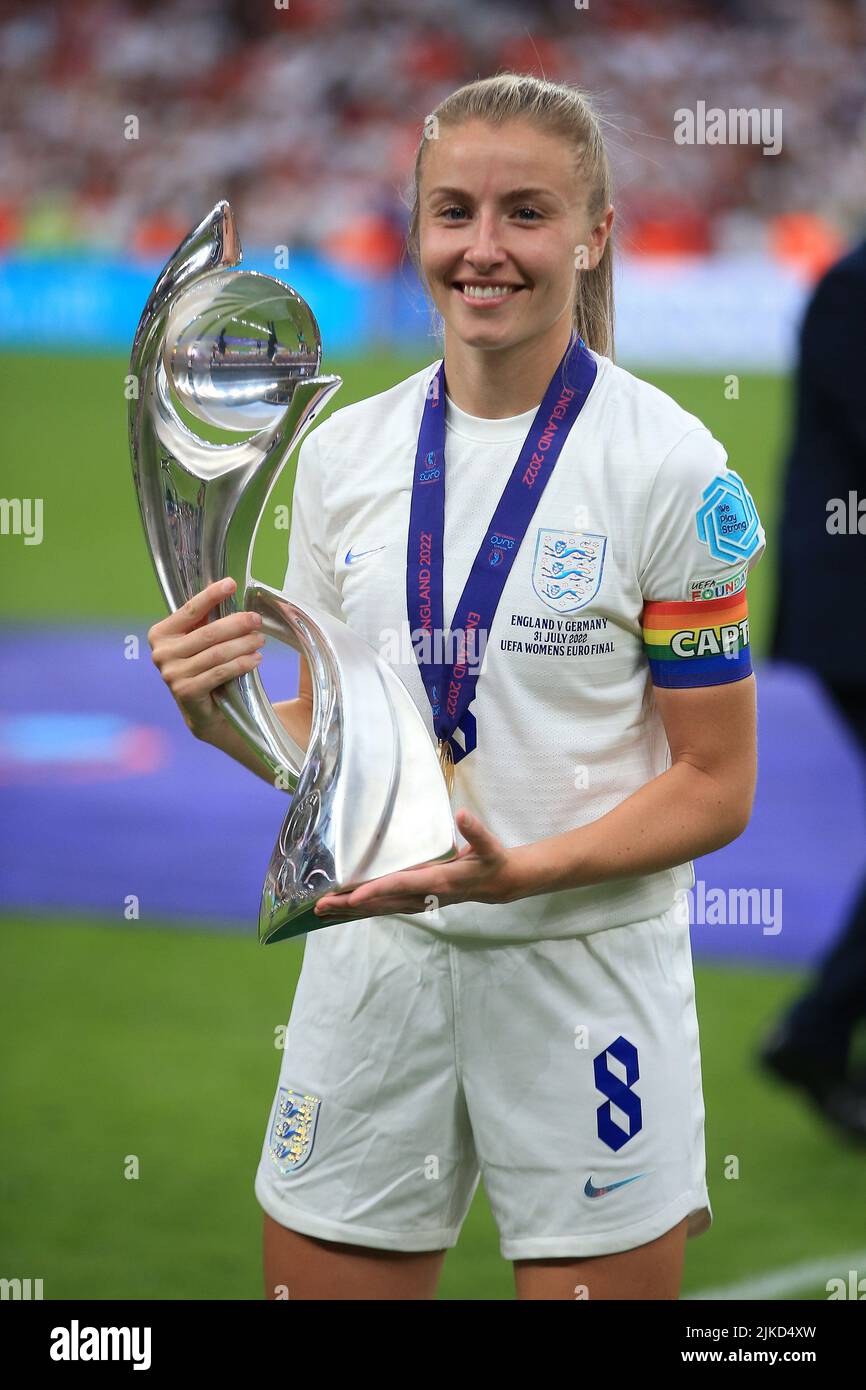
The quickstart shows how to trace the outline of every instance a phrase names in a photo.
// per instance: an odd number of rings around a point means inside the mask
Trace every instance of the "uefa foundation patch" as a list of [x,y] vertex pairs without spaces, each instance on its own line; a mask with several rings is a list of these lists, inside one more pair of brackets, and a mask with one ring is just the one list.
[[645,602],[642,621],[644,647],[654,685],[667,688],[680,688],[715,685],[743,679],[752,672],[746,593],[745,588],[732,597],[696,602]]
[[690,590],[690,599],[694,601],[703,602],[721,598],[730,598],[742,591],[746,586],[748,571],[748,567],[744,566],[734,574],[724,579],[709,577],[705,579],[692,579],[689,586]]
[[306,1163],[312,1152],[321,1100],[317,1097],[303,1094],[287,1088],[279,1087],[269,1141],[269,1154],[277,1170],[284,1176],[296,1171]]

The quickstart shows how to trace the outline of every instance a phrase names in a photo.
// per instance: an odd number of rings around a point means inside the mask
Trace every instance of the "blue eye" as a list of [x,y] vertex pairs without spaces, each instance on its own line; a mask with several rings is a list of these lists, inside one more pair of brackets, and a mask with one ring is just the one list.
[[[456,223],[467,219],[469,214],[466,208],[460,205],[451,205],[441,210],[438,215],[443,220]],[[523,205],[515,210],[515,215],[521,220],[528,222],[535,222],[542,219],[543,215],[535,208],[529,205]]]

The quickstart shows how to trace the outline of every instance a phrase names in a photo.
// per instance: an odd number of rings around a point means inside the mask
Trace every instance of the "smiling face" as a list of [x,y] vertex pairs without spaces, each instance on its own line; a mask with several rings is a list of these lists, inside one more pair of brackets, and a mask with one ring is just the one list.
[[[568,141],[519,118],[496,125],[475,119],[452,128],[441,127],[438,139],[429,139],[424,151],[419,192],[419,248],[421,267],[447,332],[471,348],[498,350],[552,334],[568,336],[573,318],[576,262],[592,269],[601,257],[614,215],[609,208],[595,227],[587,211],[587,185],[575,172],[575,155]],[[586,248],[577,262],[578,248]]]

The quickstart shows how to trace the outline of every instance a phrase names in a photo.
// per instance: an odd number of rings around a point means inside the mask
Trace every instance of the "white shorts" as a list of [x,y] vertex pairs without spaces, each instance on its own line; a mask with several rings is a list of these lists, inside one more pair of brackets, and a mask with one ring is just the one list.
[[622,1251],[647,1243],[687,1217],[690,1237],[706,1232],[713,1219],[707,1190],[700,1055],[689,932],[681,910],[672,908],[660,916],[580,937],[495,946],[445,939],[400,916],[380,917],[318,929],[308,936],[275,1095],[254,1187],[259,1204],[280,1224],[315,1237],[404,1252],[453,1247],[481,1176],[497,1224],[503,1258],[580,1257]]

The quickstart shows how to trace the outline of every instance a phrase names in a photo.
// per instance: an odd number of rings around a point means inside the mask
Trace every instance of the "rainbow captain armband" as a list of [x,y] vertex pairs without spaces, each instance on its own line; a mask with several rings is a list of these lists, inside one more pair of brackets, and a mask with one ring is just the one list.
[[746,592],[744,587],[737,595],[705,601],[665,602],[645,602],[642,619],[644,648],[648,659],[653,683],[659,687],[680,688],[716,685],[742,679],[752,673]]

